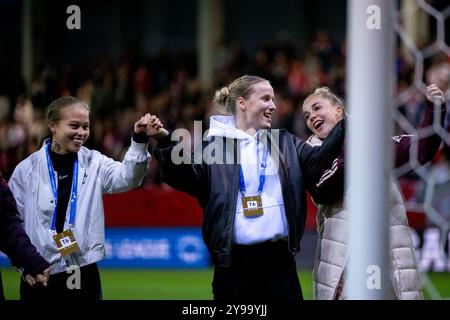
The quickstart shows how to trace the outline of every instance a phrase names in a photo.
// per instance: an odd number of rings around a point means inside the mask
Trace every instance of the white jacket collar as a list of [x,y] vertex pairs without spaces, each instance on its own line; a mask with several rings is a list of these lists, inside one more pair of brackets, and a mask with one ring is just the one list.
[[236,120],[234,116],[214,115],[210,117],[210,126],[209,131],[207,136],[208,138],[215,137],[222,137],[234,139],[246,140],[251,139],[255,139],[259,135],[264,134],[268,131],[262,129],[257,131],[253,136],[237,128],[236,127]]
[[[86,147],[82,146],[80,150],[78,152],[78,157],[79,167],[81,168],[85,168],[87,165],[86,155],[89,154],[85,151],[89,150]],[[44,161],[46,163],[47,160],[46,155],[46,149],[45,151],[46,145],[48,139],[44,141],[44,142],[40,149],[38,151],[38,155],[40,160]]]

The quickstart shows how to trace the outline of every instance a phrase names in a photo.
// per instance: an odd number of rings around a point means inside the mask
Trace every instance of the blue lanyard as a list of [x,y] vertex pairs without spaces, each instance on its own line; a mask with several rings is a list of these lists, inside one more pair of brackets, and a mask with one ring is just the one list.
[[[47,162],[50,179],[52,189],[54,197],[55,206],[54,213],[52,221],[52,231],[56,232],[56,219],[58,199],[58,193],[54,171],[49,152],[50,142],[46,142],[46,152]],[[73,227],[75,218],[77,202],[77,190],[78,168],[78,158],[76,158],[74,165],[72,181],[72,189],[70,201],[70,212],[69,225]]]
[[[265,182],[265,171],[267,166],[268,148],[264,146],[264,151],[262,160],[259,172],[259,181],[258,194],[262,193]],[[240,190],[242,195],[245,196],[246,190],[245,186],[245,182],[242,167],[242,165],[239,165],[240,175]],[[257,158],[259,158],[258,155],[259,140],[258,138],[257,151]]]

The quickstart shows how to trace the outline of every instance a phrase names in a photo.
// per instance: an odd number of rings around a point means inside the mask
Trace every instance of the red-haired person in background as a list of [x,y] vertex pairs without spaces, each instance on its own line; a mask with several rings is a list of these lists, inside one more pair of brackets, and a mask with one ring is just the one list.
[[[315,299],[324,300],[345,300],[345,269],[347,261],[347,241],[348,215],[344,206],[344,155],[342,154],[336,160],[331,168],[325,172],[319,183],[323,191],[335,195],[338,201],[333,205],[326,205],[315,199],[318,205],[317,222],[317,227],[319,235],[313,274],[313,293]],[[390,280],[391,286],[390,299],[423,299],[420,274],[402,196],[396,183],[392,181],[391,185],[390,230]],[[344,102],[327,88],[322,87],[306,98],[303,104],[303,113],[308,127],[314,134],[306,141],[311,145],[321,145],[337,122],[341,120],[346,114]],[[434,103],[441,105],[440,111],[441,126],[443,122],[446,109],[443,92],[435,85],[429,85],[427,89],[426,111],[421,127],[433,125]],[[419,140],[418,147],[418,162],[424,164],[433,159],[439,148],[442,139],[436,134]],[[399,167],[409,161],[412,139],[411,135],[401,135],[392,138],[395,148],[395,166]]]
[[[33,286],[38,285],[47,286],[50,271],[48,262],[38,253],[25,232],[22,226],[22,222],[17,211],[16,202],[7,184],[0,172],[0,251],[4,252],[9,258],[15,267],[22,270],[22,274],[26,279],[29,285]],[[0,301],[5,299],[3,291],[2,281],[0,273]]]

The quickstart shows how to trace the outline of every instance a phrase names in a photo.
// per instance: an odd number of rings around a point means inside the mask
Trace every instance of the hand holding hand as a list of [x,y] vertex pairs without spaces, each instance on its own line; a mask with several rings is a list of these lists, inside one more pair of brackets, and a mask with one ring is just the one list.
[[138,120],[134,125],[134,130],[136,134],[143,133],[150,137],[155,136],[159,129],[163,127],[159,119],[159,118],[154,115],[147,113]]
[[36,283],[36,282],[35,278],[28,274],[26,274],[25,277],[25,279],[29,286],[30,285],[32,287],[34,287]]
[[49,281],[50,272],[50,268],[46,268],[42,273],[43,274],[39,274],[36,276],[36,280],[38,284],[43,286],[46,287]]
[[36,277],[31,276],[30,274],[26,274],[25,277],[26,282],[31,286],[33,287],[37,284],[46,288],[49,280],[50,270],[51,269],[47,268],[40,274],[36,275]]

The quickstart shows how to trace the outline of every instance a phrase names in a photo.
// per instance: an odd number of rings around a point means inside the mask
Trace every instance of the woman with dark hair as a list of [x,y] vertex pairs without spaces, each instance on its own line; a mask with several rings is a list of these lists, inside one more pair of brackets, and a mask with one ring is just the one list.
[[[150,155],[147,151],[148,136],[154,134],[161,126],[159,120],[154,116],[146,114],[134,124],[134,131],[130,146],[122,162],[115,161],[94,150],[90,150],[82,146],[90,134],[89,107],[84,103],[75,97],[60,97],[50,104],[47,114],[47,122],[48,136],[40,150],[33,153],[16,167],[9,182],[26,232],[41,255],[50,262],[51,268],[49,285],[44,288],[31,288],[21,282],[21,299],[101,299],[102,295],[97,262],[105,257],[104,234],[104,216],[102,200],[103,194],[123,192],[139,186],[147,171]],[[73,289],[68,287],[67,281],[74,271],[79,275],[80,283]]]

